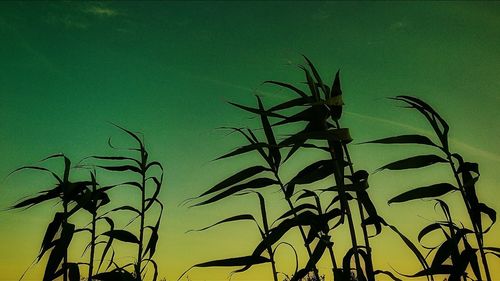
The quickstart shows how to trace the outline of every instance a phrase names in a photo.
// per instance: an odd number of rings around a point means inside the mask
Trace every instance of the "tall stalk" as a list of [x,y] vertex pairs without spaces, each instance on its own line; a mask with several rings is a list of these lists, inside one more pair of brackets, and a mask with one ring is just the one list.
[[[375,281],[375,278],[373,270],[372,250],[370,245],[367,227],[365,223],[365,215],[363,206],[362,202],[360,198],[358,198],[357,203],[360,218],[361,222],[361,227],[366,250],[367,254],[367,258],[365,261],[366,265],[367,277],[368,281]],[[346,144],[342,142],[342,146],[348,165],[351,176],[355,174],[352,160],[350,156],[349,151]],[[336,125],[340,130],[341,126],[339,120],[336,120]]]
[[[62,202],[63,210],[55,214],[53,221],[49,224],[45,233],[37,260],[37,263],[47,251],[51,250],[45,269],[43,281],[51,281],[62,275],[63,281],[73,281],[80,278],[78,264],[68,262],[68,248],[75,232],[75,225],[69,223],[69,218],[82,208],[76,201],[88,187],[89,181],[70,182],[71,160],[63,154],[57,154],[44,158],[41,162],[56,158],[63,159],[64,163],[64,167],[62,176],[42,166],[24,166],[15,170],[10,174],[23,170],[33,170],[42,171],[50,174],[57,182],[55,187],[40,192],[35,196],[14,205],[12,209],[24,208],[28,208],[51,200],[58,199]],[[55,237],[59,232],[59,238]]]
[[[301,147],[309,147],[325,151],[329,154],[331,162],[315,166],[315,169],[321,169],[323,176],[332,174],[336,185],[334,190],[338,193],[342,214],[341,223],[346,216],[351,240],[352,247],[351,251],[355,264],[358,278],[365,278],[359,255],[363,251],[358,244],[352,211],[347,196],[348,192],[353,192],[357,194],[357,198],[362,231],[366,250],[363,257],[365,261],[365,270],[369,281],[374,281],[374,274],[367,229],[367,224],[376,225],[378,235],[381,228],[381,219],[377,214],[375,208],[365,190],[367,186],[367,173],[363,171],[355,172],[352,163],[346,144],[351,141],[348,129],[341,127],[339,120],[342,114],[343,103],[338,71],[331,87],[325,85],[316,69],[309,59],[305,58],[310,69],[301,67],[305,74],[307,84],[309,89],[309,94],[289,84],[275,81],[266,81],[288,89],[298,94],[300,97],[283,103],[272,108],[272,112],[292,108],[306,108],[295,115],[285,117],[275,126],[298,122],[307,122],[307,126],[300,132],[282,141],[279,145],[292,147],[288,155],[287,159]],[[315,141],[321,140],[326,141],[327,147],[320,147],[306,142],[310,140]],[[349,178],[353,182],[347,191],[346,187],[345,178]],[[349,167],[350,175],[345,175],[344,168]],[[366,218],[364,211],[366,207],[370,217]],[[363,173],[363,177],[358,176]],[[311,172],[314,172],[311,166]],[[332,168],[324,168],[330,166]]]
[[[428,104],[417,98],[409,96],[398,96],[392,99],[406,103],[408,107],[416,110],[427,119],[433,130],[438,140],[439,145],[427,137],[420,135],[406,135],[391,137],[372,141],[369,143],[390,144],[414,144],[425,145],[437,148],[446,155],[444,158],[433,154],[416,156],[401,160],[386,165],[379,169],[400,170],[425,167],[435,164],[446,163],[449,165],[455,179],[457,186],[447,183],[440,183],[411,190],[392,198],[388,203],[403,202],[416,199],[438,197],[450,192],[459,191],[463,202],[466,208],[473,230],[471,231],[475,237],[480,255],[486,280],[491,281],[491,276],[486,256],[486,252],[483,243],[483,234],[487,232],[495,222],[496,212],[485,204],[480,202],[476,194],[475,185],[479,178],[479,169],[477,163],[465,162],[459,154],[450,151],[448,141],[449,126],[443,118]],[[490,226],[484,230],[483,229],[481,214],[486,214],[492,222]],[[479,269],[474,271],[478,279],[482,279]],[[435,268],[435,264],[430,268],[431,272],[436,272]],[[471,260],[460,261],[466,264],[472,263]],[[455,160],[459,163],[458,169],[455,165]],[[466,242],[465,235],[468,233],[468,229],[463,235]],[[452,257],[452,261],[458,259]],[[465,250],[471,251],[474,249],[467,249]],[[495,249],[491,251],[495,254]]]
[[[140,181],[131,181],[115,185],[129,185],[138,188],[140,192],[140,209],[127,205],[113,209],[113,211],[130,211],[135,213],[134,220],[139,217],[139,222],[138,237],[132,233],[124,230],[111,230],[103,234],[112,238],[125,242],[137,244],[137,255],[133,271],[137,280],[142,280],[143,273],[146,267],[151,264],[153,267],[153,281],[156,281],[158,275],[156,262],[152,258],[156,250],[156,246],[158,241],[158,232],[163,211],[163,205],[158,198],[162,186],[163,178],[163,166],[157,161],[151,161],[147,158],[149,156],[144,143],[137,134],[130,131],[119,126],[114,125],[131,137],[137,144],[137,146],[129,149],[139,154],[139,157],[119,156],[93,156],[94,159],[112,161],[120,163],[114,166],[107,166],[97,165],[102,169],[110,171],[129,172],[138,176]],[[152,207],[158,206],[159,210],[155,224],[149,225],[147,222],[147,216]],[[153,168],[157,168],[160,172],[153,174]],[[150,232],[149,240],[146,237],[146,231]],[[153,188],[153,192],[147,190]]]

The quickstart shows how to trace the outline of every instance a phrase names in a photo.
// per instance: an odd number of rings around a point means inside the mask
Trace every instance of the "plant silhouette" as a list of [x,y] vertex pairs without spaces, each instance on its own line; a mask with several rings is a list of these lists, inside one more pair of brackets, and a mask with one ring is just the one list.
[[49,173],[56,181],[55,187],[41,191],[37,195],[19,202],[12,207],[13,209],[28,208],[53,200],[59,200],[62,204],[62,212],[57,212],[52,221],[48,226],[43,239],[40,251],[35,262],[39,262],[45,254],[50,252],[44,272],[43,281],[49,281],[54,280],[62,276],[63,280],[77,281],[80,280],[80,275],[79,264],[68,261],[68,249],[75,233],[75,225],[69,222],[69,218],[82,208],[79,203],[92,181],[82,181],[72,182],[70,179],[72,168],[70,159],[63,154],[56,154],[48,157],[39,162],[44,162],[51,159],[62,159],[64,164],[62,175],[54,172],[42,166],[24,166],[15,170],[12,173],[18,172],[24,170],[35,170]]
[[[135,263],[116,268],[112,271],[98,274],[93,277],[98,280],[129,280],[143,280],[146,273],[145,269],[149,266],[153,267],[152,280],[156,281],[158,277],[158,266],[153,258],[159,238],[158,233],[164,206],[158,198],[163,182],[163,166],[157,161],[150,161],[148,152],[144,143],[138,135],[122,127],[114,125],[124,132],[136,142],[136,146],[128,149],[139,155],[134,157],[126,156],[93,156],[94,159],[110,162],[112,164],[102,165],[97,165],[98,168],[109,171],[129,174],[134,175],[137,179],[117,184],[116,186],[131,186],[137,188],[140,193],[140,207],[137,208],[131,205],[126,205],[115,208],[111,211],[128,211],[134,214],[132,221],[139,219],[139,228],[136,235],[126,230],[117,230],[113,229],[101,234],[110,237],[110,241],[116,240],[137,245],[137,254]],[[159,211],[156,216],[154,223],[150,224],[147,220],[150,216],[154,216],[153,207],[157,207]],[[133,274],[124,269],[129,266],[133,266]],[[149,237],[146,236],[149,231]],[[156,174],[153,169],[157,170]]]
[[[433,130],[438,143],[423,135],[403,135],[371,141],[368,143],[385,144],[415,144],[434,148],[440,153],[420,155],[393,162],[382,167],[378,170],[401,170],[421,168],[437,164],[448,164],[456,185],[446,182],[437,183],[432,185],[415,188],[405,192],[389,200],[389,204],[394,203],[400,203],[423,198],[438,198],[448,193],[459,192],[468,214],[472,229],[457,225],[453,220],[448,205],[442,200],[438,199],[438,203],[445,215],[446,221],[433,223],[421,230],[419,234],[419,241],[430,232],[441,229],[446,239],[439,248],[431,248],[436,251],[431,267],[415,274],[414,276],[420,276],[428,274],[441,274],[448,275],[448,280],[458,280],[467,278],[466,268],[470,266],[476,278],[481,281],[484,275],[487,281],[492,281],[487,258],[485,253],[500,254],[499,248],[485,247],[483,241],[484,234],[488,232],[496,221],[496,211],[479,201],[476,191],[476,184],[480,176],[478,164],[464,161],[463,157],[459,154],[451,151],[449,145],[449,125],[432,107],[420,99],[409,96],[397,96],[392,99],[406,103],[409,108],[414,109],[424,116]],[[477,248],[472,247],[467,239],[468,235],[474,235]],[[481,214],[489,216],[491,224],[485,227]],[[479,251],[483,272],[479,267],[477,253]],[[460,252],[459,243],[463,244],[464,251]],[[445,263],[448,258],[451,259],[451,265]]]

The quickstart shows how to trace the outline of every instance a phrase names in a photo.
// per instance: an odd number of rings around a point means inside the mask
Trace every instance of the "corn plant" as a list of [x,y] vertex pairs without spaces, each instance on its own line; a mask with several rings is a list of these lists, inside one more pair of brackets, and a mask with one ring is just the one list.
[[[485,253],[500,254],[498,248],[484,247],[483,236],[489,231],[496,220],[496,211],[479,201],[476,191],[476,184],[480,176],[478,164],[464,161],[461,155],[450,150],[448,133],[449,125],[433,108],[423,101],[417,98],[409,96],[398,96],[392,99],[406,103],[407,107],[417,110],[428,121],[436,136],[436,142],[423,135],[403,135],[375,140],[368,143],[385,144],[415,144],[435,148],[438,154],[428,154],[420,155],[393,162],[380,168],[380,170],[401,170],[421,168],[437,164],[447,164],[455,180],[455,184],[445,182],[416,188],[405,192],[389,200],[389,203],[400,203],[423,198],[438,198],[448,193],[459,192],[469,217],[471,229],[457,227],[453,222],[447,205],[442,200],[438,201],[445,211],[447,219],[446,223],[435,223],[421,231],[419,239],[429,231],[437,229],[449,228],[448,233],[443,234],[448,238],[437,251],[430,268],[420,273],[437,274],[444,274],[449,275],[449,280],[458,280],[464,276],[466,267],[470,265],[474,273],[479,280],[485,277],[487,281],[492,281]],[[467,235],[474,235],[477,248],[473,248],[467,241]],[[465,250],[460,255],[456,246],[461,240],[464,244]],[[491,221],[490,225],[485,227],[482,214],[487,215]],[[477,264],[477,252],[479,252],[482,268],[482,273]],[[443,264],[447,259],[451,259],[452,265]]]
[[69,222],[69,218],[79,210],[81,206],[78,202],[82,195],[91,183],[90,181],[80,181],[74,182],[70,181],[70,176],[72,169],[71,162],[69,158],[62,154],[56,154],[43,159],[42,162],[52,159],[63,159],[64,163],[64,167],[62,175],[56,173],[47,168],[40,166],[24,166],[15,170],[12,173],[24,170],[35,170],[44,172],[49,174],[57,181],[54,187],[40,192],[35,196],[24,200],[14,205],[12,209],[29,208],[53,200],[59,200],[62,204],[62,211],[56,213],[53,220],[48,226],[43,239],[40,251],[35,262],[39,262],[42,257],[50,250],[50,252],[44,272],[43,281],[49,281],[54,280],[62,276],[64,281],[80,281],[79,263],[69,262],[67,250],[73,238],[75,231],[75,225]]
[[[99,235],[97,232],[97,226],[99,222],[104,220],[113,231],[114,223],[112,219],[105,214],[101,215],[99,213],[99,209],[111,202],[107,192],[114,186],[102,187],[100,189],[96,179],[95,171],[91,171],[90,174],[91,182],[87,189],[79,196],[76,198],[76,202],[84,209],[91,214],[91,219],[90,226],[75,230],[75,233],[86,231],[90,233],[90,241],[84,251],[84,253],[90,248],[89,259],[87,263],[88,269],[88,275],[87,280],[92,281],[94,276],[96,259],[96,247],[100,244],[106,244],[102,253],[97,271],[99,271],[113,242],[112,237],[109,237],[107,242],[103,241],[99,241],[99,237],[106,234]],[[109,268],[113,261],[113,256],[112,256],[107,268]]]
[[[325,151],[330,158],[320,160],[306,167],[287,184],[287,196],[292,196],[297,184],[309,184],[333,175],[336,184],[328,191],[334,191],[338,195],[333,199],[339,201],[341,213],[340,224],[347,220],[352,246],[347,256],[354,258],[357,279],[373,281],[375,274],[373,268],[367,226],[375,226],[376,234],[380,233],[383,220],[379,217],[373,204],[366,190],[368,186],[368,172],[361,170],[355,172],[347,146],[352,140],[348,129],[341,127],[340,121],[343,105],[339,73],[337,72],[331,87],[324,84],[321,77],[311,61],[306,58],[308,67],[302,66],[309,91],[308,93],[290,84],[276,81],[266,81],[291,90],[300,96],[273,107],[270,111],[274,112],[288,109],[300,109],[298,113],[287,117],[273,125],[276,126],[295,123],[306,123],[304,129],[290,136],[278,144],[282,147],[291,147],[286,159],[290,158],[296,151],[302,148],[310,148]],[[348,202],[356,198],[360,220],[362,221],[361,228],[365,246],[358,245],[353,217],[352,208]],[[348,279],[350,274],[350,268],[343,268],[343,272],[336,270],[335,262],[332,258],[334,273],[339,278]],[[323,142],[327,146],[317,146],[318,141]],[[361,265],[361,258],[365,262],[364,271]],[[347,167],[349,173],[344,172]]]
[[[245,130],[238,128],[229,128],[244,136],[249,143],[230,152],[218,158],[216,160],[237,156],[245,153],[254,151],[258,152],[266,164],[266,166],[253,166],[243,170],[230,177],[203,193],[197,198],[200,198],[220,192],[208,199],[193,206],[199,206],[215,202],[243,190],[261,188],[278,185],[290,209],[291,214],[297,219],[297,213],[301,208],[296,209],[287,193],[285,185],[279,176],[281,163],[281,155],[280,148],[277,144],[275,135],[269,121],[269,117],[276,117],[283,118],[283,116],[278,114],[273,113],[264,109],[261,99],[257,96],[258,108],[253,108],[233,103],[230,103],[239,108],[259,115],[266,139],[262,141],[257,138],[253,131],[249,129]],[[314,255],[310,243],[306,243],[307,239],[304,228],[308,223],[296,223],[292,224],[287,224],[289,230],[293,227],[298,227],[300,231],[305,247],[310,258]],[[287,232],[285,230],[280,236],[266,237],[262,240],[267,244],[262,250],[266,250],[275,243]],[[272,174],[271,178],[265,177],[249,180],[249,179],[264,172]],[[311,269],[319,281],[318,272],[315,263]],[[260,248],[258,247],[252,256],[256,257],[260,257]],[[245,269],[247,269],[254,264],[248,264]]]
[[[132,186],[138,189],[140,193],[139,209],[129,204],[113,209],[113,211],[131,211],[134,215],[132,221],[139,219],[139,229],[137,230],[138,236],[126,230],[111,229],[101,235],[110,237],[110,240],[117,240],[137,245],[137,254],[135,263],[119,267],[117,266],[113,271],[109,272],[100,273],[94,276],[94,279],[101,280],[143,280],[149,266],[153,267],[152,280],[156,281],[158,274],[158,267],[153,258],[159,237],[158,233],[164,206],[158,198],[160,193],[163,181],[163,166],[157,161],[151,161],[145,145],[138,135],[130,131],[119,126],[114,125],[131,137],[138,145],[128,149],[138,154],[136,157],[124,156],[94,156],[91,158],[118,164],[102,165],[96,165],[102,169],[115,172],[128,173],[136,176],[138,179],[114,185],[117,186]],[[155,222],[150,225],[147,219],[152,215],[154,216],[153,207],[159,208]],[[125,270],[125,267],[133,266],[133,274]],[[160,171],[155,173],[154,168]],[[107,245],[113,243],[108,241]],[[149,231],[149,237],[146,236]]]

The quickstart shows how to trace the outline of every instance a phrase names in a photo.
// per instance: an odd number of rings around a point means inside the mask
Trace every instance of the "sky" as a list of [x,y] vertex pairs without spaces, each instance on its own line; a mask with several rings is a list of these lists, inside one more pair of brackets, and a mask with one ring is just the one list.
[[[179,205],[183,200],[197,195],[226,177],[248,166],[256,158],[251,156],[215,162],[210,161],[242,144],[242,139],[217,128],[224,126],[259,126],[251,116],[229,105],[228,101],[254,106],[256,94],[262,96],[265,105],[275,104],[292,95],[261,82],[269,79],[299,84],[304,80],[298,65],[304,64],[302,55],[309,56],[328,82],[340,68],[345,102],[344,126],[349,127],[355,143],[398,134],[419,133],[430,136],[430,129],[421,117],[385,98],[402,94],[414,95],[430,103],[449,122],[452,148],[467,159],[480,164],[479,197],[490,206],[500,211],[498,188],[500,159],[499,128],[500,2],[299,2],[265,2],[155,1],[85,2],[1,1],[0,6],[0,179],[0,280],[17,280],[35,258],[46,227],[60,206],[51,203],[22,211],[7,210],[13,203],[51,185],[50,179],[33,171],[6,176],[18,167],[34,163],[48,155],[63,152],[76,163],[87,156],[113,153],[107,145],[108,136],[123,147],[132,143],[110,121],[144,135],[151,156],[165,165],[165,186],[160,196],[166,206],[156,258],[160,268],[160,276],[174,281],[191,265],[209,260],[250,254],[260,237],[252,224],[240,222],[201,232],[185,232],[239,213],[258,213],[256,198],[237,197],[212,205],[194,208]],[[450,179],[446,169],[435,167],[411,172],[381,172],[370,175],[370,193],[381,215],[415,240],[420,227],[439,217],[428,200],[387,206],[389,199],[413,186]],[[402,243],[389,231],[373,239],[375,265],[381,269],[411,273],[418,269],[416,261]],[[356,168],[372,172],[386,163],[425,151],[406,146],[351,145],[352,157]],[[194,269],[189,272],[190,280],[226,280],[231,269],[214,269]],[[233,276],[231,280],[269,280],[270,267],[263,265]],[[292,159],[283,177],[290,178],[300,165],[311,163],[311,156],[300,154]],[[270,215],[276,218],[285,207],[279,194],[269,191]],[[292,269],[289,249],[278,250],[278,269],[289,273]],[[40,280],[43,273],[43,261],[31,267],[23,280]],[[456,193],[447,197],[461,221],[468,223]],[[487,246],[500,246],[500,231],[497,224],[485,239]],[[114,202],[130,202],[133,190],[113,194]],[[340,230],[337,240],[339,254],[346,249],[347,241]],[[490,258],[494,277],[500,278],[498,259]],[[130,260],[132,253],[123,244],[120,261]],[[326,258],[319,263],[319,269],[328,272],[329,264]],[[72,257],[82,255],[78,243],[71,251]],[[103,173],[103,180],[113,182],[114,178]],[[48,166],[58,168],[61,163],[54,161]],[[292,234],[287,241],[297,241]]]

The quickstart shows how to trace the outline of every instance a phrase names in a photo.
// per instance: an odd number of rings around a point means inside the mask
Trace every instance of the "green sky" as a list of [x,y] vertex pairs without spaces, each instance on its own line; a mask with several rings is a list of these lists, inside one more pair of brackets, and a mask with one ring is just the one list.
[[[10,171],[54,153],[64,152],[76,162],[89,155],[108,153],[107,140],[109,136],[125,146],[127,138],[108,123],[113,122],[144,134],[152,156],[166,166],[166,186],[160,197],[168,207],[161,229],[157,258],[161,275],[173,281],[190,265],[207,260],[248,254],[259,237],[252,224],[238,223],[200,233],[184,233],[231,215],[254,211],[257,203],[248,198],[235,198],[216,205],[190,209],[177,206],[182,200],[196,195],[230,174],[247,166],[252,157],[218,162],[209,161],[240,144],[242,140],[215,128],[222,126],[256,125],[249,115],[228,105],[226,100],[254,106],[255,94],[262,95],[267,106],[279,102],[287,94],[261,82],[269,79],[299,83],[303,80],[297,65],[304,63],[301,54],[307,55],[329,81],[337,69],[341,69],[346,114],[344,120],[356,142],[403,133],[431,133],[424,121],[415,113],[399,108],[385,97],[406,93],[422,98],[434,106],[450,123],[453,148],[482,167],[478,193],[488,205],[500,211],[498,186],[500,157],[499,131],[500,2],[249,2],[40,2],[2,2],[0,6],[0,163],[0,209],[5,209],[21,198],[47,187],[49,180],[35,173],[17,174],[7,178]],[[34,259],[47,224],[58,206],[49,204],[24,211],[1,211],[0,216],[0,280],[17,280]],[[381,172],[371,176],[371,193],[382,215],[414,238],[419,228],[437,216],[430,201],[387,206],[387,200],[409,187],[412,180],[428,183],[447,173],[430,168],[416,173]],[[416,262],[391,233],[375,238],[376,264],[382,269],[395,268],[408,274],[417,268]],[[355,167],[372,172],[383,164],[418,152],[409,147],[352,146]],[[191,280],[220,280],[227,278],[228,269],[195,269],[190,274]],[[233,280],[266,280],[270,276],[268,266],[259,266],[245,273],[233,276]],[[288,250],[283,249],[279,264],[284,272],[291,270]],[[44,266],[38,264],[29,271],[26,280],[39,280]],[[485,242],[498,247],[500,231],[497,225]],[[277,200],[270,214],[277,214],[283,209],[278,194],[270,193]],[[498,259],[492,259],[494,277],[500,278]],[[304,165],[308,158],[294,158],[290,167]],[[130,194],[120,194],[116,200],[130,200]],[[329,263],[320,261],[320,269],[327,271]],[[338,238],[339,250],[342,246],[342,238]]]

